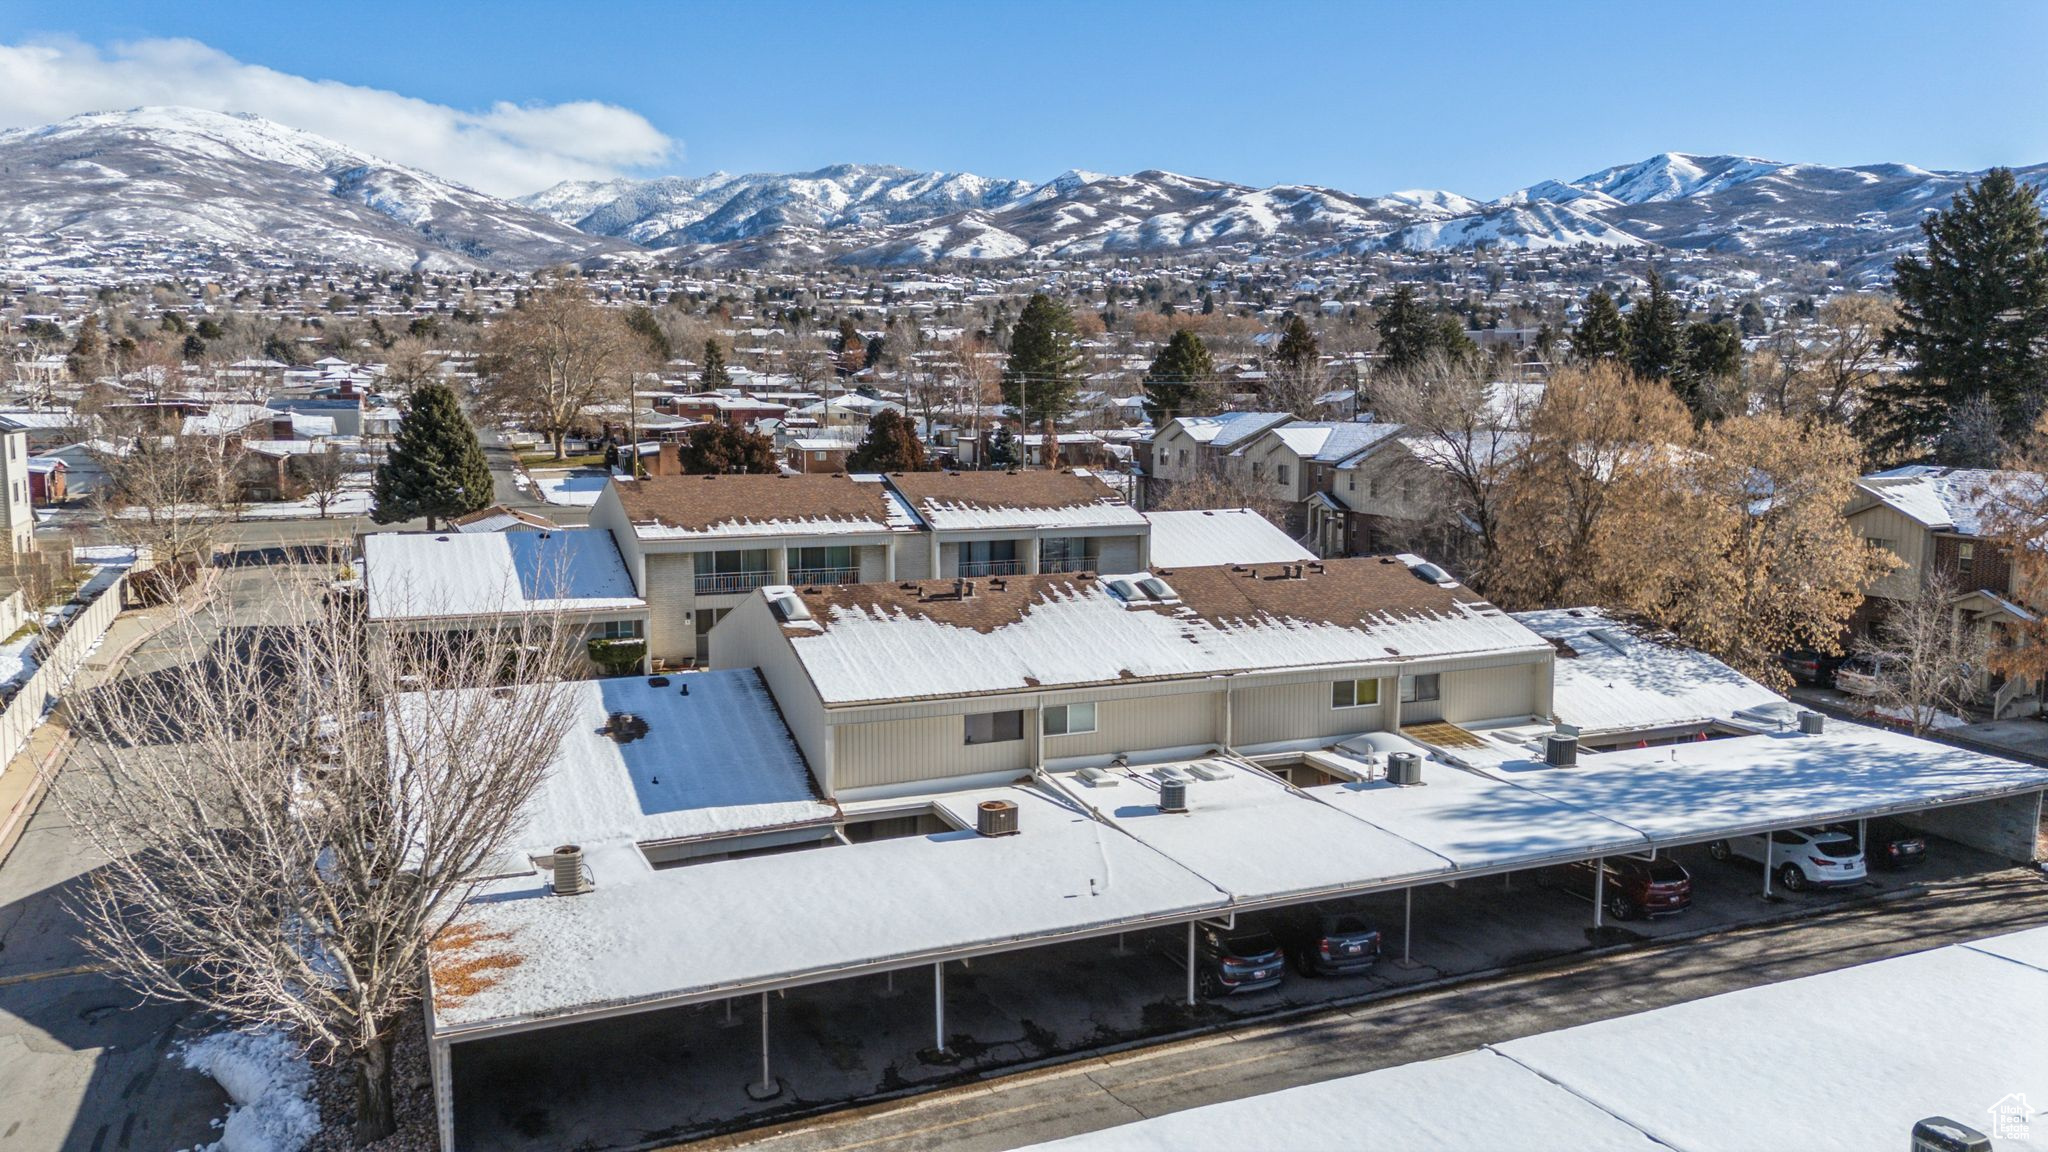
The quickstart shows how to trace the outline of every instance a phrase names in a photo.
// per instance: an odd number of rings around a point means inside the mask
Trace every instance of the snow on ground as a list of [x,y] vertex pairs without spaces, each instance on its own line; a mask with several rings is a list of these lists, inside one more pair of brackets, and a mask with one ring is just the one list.
[[[1969,721],[1952,713],[1944,711],[1936,711],[1929,726],[1935,730],[1965,727]],[[1873,715],[1902,723],[1911,724],[1915,718],[1909,709],[1887,706],[1879,706],[1871,710]]]
[[609,481],[609,476],[601,472],[575,471],[567,472],[543,471],[531,474],[530,479],[541,499],[551,504],[586,507],[592,507]]
[[41,635],[36,631],[25,631],[20,635],[0,644],[0,689],[6,689],[26,679],[36,671],[38,664],[31,652]]
[[320,1132],[319,1111],[312,1099],[313,1075],[304,1057],[281,1031],[265,1030],[218,1032],[187,1045],[178,1055],[186,1067],[215,1078],[233,1102],[221,1130],[221,1140],[193,1152],[296,1152]]
[[[319,518],[320,512],[317,502],[309,498],[299,500],[247,504],[239,512],[239,519],[278,519]],[[345,488],[328,504],[327,515],[333,517],[368,515],[373,505],[372,492],[366,486]]]

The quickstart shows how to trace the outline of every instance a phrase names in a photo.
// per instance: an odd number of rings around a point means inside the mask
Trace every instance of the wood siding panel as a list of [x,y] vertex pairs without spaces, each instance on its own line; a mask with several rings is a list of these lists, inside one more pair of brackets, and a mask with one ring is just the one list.
[[1025,717],[1026,739],[968,746],[964,740],[964,718],[958,715],[836,725],[833,729],[833,786],[839,791],[1013,770],[1022,775],[1030,770],[1031,731],[1037,717],[1028,711]]
[[694,622],[690,615],[695,606],[693,557],[686,553],[650,553],[645,556],[647,581],[644,597],[649,606],[648,642],[650,656],[672,661],[688,658],[695,655]]
[[1044,738],[1044,756],[1048,760],[1085,756],[1108,756],[1216,743],[1218,714],[1214,694],[1181,695],[1104,701],[1097,704],[1097,732]]
[[1874,582],[1869,590],[1870,595],[1903,600],[1917,599],[1923,578],[1929,532],[1925,526],[1886,505],[1878,504],[1852,515],[1850,519],[1857,535],[1864,540],[1884,540],[1890,542],[1890,548],[1904,563]]
[[1339,709],[1331,706],[1332,680],[1239,689],[1232,693],[1232,743],[1236,746],[1258,745],[1271,742],[1379,730],[1386,724],[1383,704]]
[[[1537,678],[1544,669],[1544,665],[1523,665],[1446,673],[1441,676],[1440,719],[1455,723],[1534,715],[1538,712]],[[1404,705],[1403,722],[1422,718],[1419,709],[1428,706]]]

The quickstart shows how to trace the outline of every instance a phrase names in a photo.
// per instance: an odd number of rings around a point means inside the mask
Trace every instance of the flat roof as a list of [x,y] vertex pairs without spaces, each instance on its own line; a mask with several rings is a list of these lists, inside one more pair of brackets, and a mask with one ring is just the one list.
[[[590,860],[598,887],[582,896],[554,897],[539,872],[486,882],[455,921],[467,948],[437,951],[432,996],[436,1034],[502,1027],[555,1016],[715,998],[739,987],[827,978],[859,966],[893,967],[964,950],[1021,946],[1067,934],[1117,931],[1121,923],[1163,916],[1191,916],[1224,907],[1225,894],[1148,847],[1105,827],[1071,801],[1026,784],[951,793],[929,799],[967,830],[823,847],[654,870],[637,851],[615,849]],[[1018,835],[989,838],[972,831],[979,801],[1010,800],[1018,805]],[[446,978],[455,971],[482,974],[466,981]]]
[[[835,819],[837,806],[818,798],[804,760],[757,671],[746,669],[677,674],[658,688],[642,677],[617,677],[564,684],[573,715],[545,779],[527,807],[517,845],[524,852],[544,856],[559,844],[645,843],[731,834]],[[606,731],[616,714],[630,714],[647,723],[647,733],[622,743]]]
[[922,527],[907,505],[876,475],[782,473],[778,475],[693,475],[610,481],[636,536],[644,540],[695,539],[716,540],[739,537],[850,535],[914,531]]
[[513,532],[377,533],[364,536],[363,553],[368,617],[372,620],[459,618],[537,611],[630,612],[645,609],[610,533],[598,530],[576,528]]
[[1246,507],[1144,513],[1151,526],[1150,555],[1154,567],[1173,568],[1236,564],[1282,564],[1316,560],[1315,555],[1260,514]]
[[[1386,829],[1367,823],[1239,762],[1210,758],[1170,765],[1114,770],[1093,786],[1075,774],[1060,777],[1070,793],[1119,829],[1230,893],[1237,902],[1262,901],[1349,887],[1447,875],[1451,861]],[[1161,813],[1158,804],[1162,768],[1186,774],[1188,812]],[[1201,778],[1195,771],[1206,767],[1221,775],[1218,779]]]
[[1552,714],[1561,722],[1577,725],[1585,734],[1686,725],[1733,718],[1738,712],[1781,703],[1779,695],[1709,654],[1678,644],[1676,640],[1626,623],[1595,607],[1517,612],[1515,618],[1560,649],[1554,665]]
[[[1036,1146],[1068,1152],[1127,1150],[1355,1149],[1367,1133],[1373,1146],[1429,1148],[1603,1149],[1904,1148],[1916,1121],[1942,1115],[1988,1133],[1993,1109],[2022,1092],[2039,1096],[2048,1082],[2048,980],[2048,929],[2035,929],[1744,990],[1489,1046],[1475,1051],[1191,1109]],[[2044,1135],[1995,1138],[1998,1148],[2048,1147]],[[2040,1111],[2032,1106],[2033,1133],[2043,1133]]]
[[786,622],[781,631],[826,703],[859,703],[1248,672],[1397,663],[1478,655],[1547,657],[1551,646],[1501,610],[1459,586],[1427,582],[1394,557],[1304,563],[1297,578],[1274,567],[1161,569],[1168,593],[1159,599],[1141,590],[1148,575],[1051,574],[976,580],[972,597],[955,595],[953,581],[828,586],[798,592],[811,618]]

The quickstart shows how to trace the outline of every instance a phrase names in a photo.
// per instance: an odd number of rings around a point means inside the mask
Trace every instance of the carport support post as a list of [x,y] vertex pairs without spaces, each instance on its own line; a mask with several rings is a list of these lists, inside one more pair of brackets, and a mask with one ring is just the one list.
[[772,1077],[770,1063],[769,1010],[769,994],[765,991],[760,994],[760,1067],[761,1077],[760,1082],[749,1087],[748,1095],[755,1100],[766,1100],[779,1095],[781,1088],[778,1082]]
[[1603,927],[1604,899],[1604,858],[1594,860],[1595,883],[1593,895],[1593,927],[1597,931]]
[[1411,949],[1412,931],[1412,908],[1413,886],[1404,889],[1404,918],[1402,967],[1412,967]]
[[945,1022],[945,988],[944,961],[934,963],[935,985],[934,983],[935,1037],[934,1052],[943,1053],[947,1050]]
[[1763,894],[1764,898],[1768,900],[1772,894],[1772,877],[1774,838],[1774,833],[1767,831],[1765,835],[1765,840],[1763,856],[1763,869],[1764,873]]
[[1858,823],[1857,845],[1859,856],[1866,851],[1867,818],[1859,818]]
[[1187,929],[1186,974],[1185,1002],[1190,1008],[1197,1004],[1197,927],[1195,921],[1189,921]]

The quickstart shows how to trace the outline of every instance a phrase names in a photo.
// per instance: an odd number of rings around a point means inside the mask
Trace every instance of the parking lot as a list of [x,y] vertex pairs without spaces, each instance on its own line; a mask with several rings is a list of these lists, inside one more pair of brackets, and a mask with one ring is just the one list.
[[1419,888],[1413,892],[1412,939],[1403,940],[1404,895],[1396,891],[1352,901],[1383,933],[1383,959],[1366,974],[1339,978],[1289,977],[1276,989],[1204,1002],[1191,1011],[1183,1005],[1185,929],[1171,928],[1008,953],[947,966],[945,1052],[935,1051],[932,969],[926,967],[790,990],[767,998],[771,1075],[783,1089],[779,1097],[757,1103],[746,1090],[761,1079],[760,998],[751,997],[459,1045],[455,1064],[461,1148],[618,1148],[707,1134],[844,1103],[945,1084],[966,1076],[1246,1020],[1401,992],[1616,946],[1668,940],[1796,917],[2011,871],[2004,860],[1931,836],[1927,861],[1906,873],[1876,871],[1856,887],[1764,897],[1762,871],[1752,863],[1711,861],[1701,844],[1672,853],[1693,876],[1693,905],[1677,916],[1594,926],[1591,904],[1526,872]]

